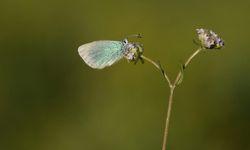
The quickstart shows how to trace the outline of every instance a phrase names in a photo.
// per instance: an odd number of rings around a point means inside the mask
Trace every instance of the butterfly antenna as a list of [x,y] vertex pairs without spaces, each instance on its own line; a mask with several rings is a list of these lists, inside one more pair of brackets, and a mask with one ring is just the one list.
[[133,37],[138,38],[142,38],[142,35],[140,34],[133,34],[126,37],[127,38],[135,38]]

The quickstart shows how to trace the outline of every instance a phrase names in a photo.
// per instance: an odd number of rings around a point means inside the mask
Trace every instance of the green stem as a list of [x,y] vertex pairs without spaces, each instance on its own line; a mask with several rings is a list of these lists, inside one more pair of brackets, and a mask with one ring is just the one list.
[[172,86],[170,89],[170,91],[168,105],[166,120],[165,124],[164,135],[163,139],[162,150],[165,150],[166,149],[167,137],[168,139],[169,125],[170,119],[172,107],[173,97],[175,86]]
[[159,63],[157,63],[151,59],[143,55],[141,55],[141,59],[142,58],[147,61],[154,65],[158,70],[160,70],[167,82],[168,82],[169,86],[170,88],[172,84],[171,83],[170,79],[167,75],[165,71],[163,69]]
[[181,77],[181,76],[183,72],[187,67],[195,56],[203,50],[203,48],[198,48],[186,61],[182,67],[183,67],[182,70],[179,71],[178,75],[177,75],[173,85],[176,86]]
[[173,100],[173,96],[175,88],[176,87],[178,83],[181,78],[183,72],[187,67],[196,55],[200,53],[203,49],[204,48],[198,48],[186,61],[182,67],[183,67],[179,72],[176,77],[176,78],[172,84],[169,78],[161,66],[161,65],[146,57],[142,55],[141,57],[146,60],[152,64],[158,69],[161,71],[164,77],[167,81],[169,85],[170,91],[168,102],[167,114],[166,119],[164,133],[163,139],[162,150],[166,150],[166,146],[169,132],[169,125],[171,113]]

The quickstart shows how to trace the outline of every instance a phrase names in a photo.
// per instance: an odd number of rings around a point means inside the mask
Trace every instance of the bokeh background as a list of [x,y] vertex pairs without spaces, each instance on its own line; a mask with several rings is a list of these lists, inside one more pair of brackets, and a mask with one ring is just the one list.
[[131,39],[143,43],[145,48],[145,55],[155,60],[160,60],[169,75],[173,80],[181,64],[197,47],[192,41],[196,36],[195,29],[200,27],[212,29],[216,32],[225,40],[226,46],[221,50],[213,50],[199,55],[185,72],[183,84],[177,88],[175,93],[168,145],[168,150],[250,150],[250,67],[249,58],[250,54],[249,45],[250,33],[249,26],[250,2],[246,0],[229,1],[223,0],[200,1],[196,0],[183,1],[153,0],[128,0],[124,1],[108,0],[104,1],[90,0],[60,1],[40,0],[1,0],[0,5],[0,150],[156,150],[161,148],[167,105],[168,87],[160,73],[149,63],[133,65],[123,60],[111,67],[100,70],[95,70],[85,65],[79,56],[77,50],[78,46],[91,41],[104,39],[115,40],[120,40],[130,34],[141,33],[145,36],[141,39]]

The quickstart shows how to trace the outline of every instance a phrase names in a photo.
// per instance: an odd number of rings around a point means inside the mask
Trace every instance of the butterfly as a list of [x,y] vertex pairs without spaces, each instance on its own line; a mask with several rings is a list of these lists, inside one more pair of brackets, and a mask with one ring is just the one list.
[[[106,67],[110,66],[117,62],[123,58],[127,59],[129,62],[133,62],[136,64],[139,60],[143,63],[145,62],[144,61],[142,57],[141,57],[143,53],[143,48],[142,44],[135,42],[129,42],[127,38],[122,39],[124,40],[118,41],[106,40],[94,41],[80,46],[78,49],[79,54],[85,63],[92,68],[97,69],[102,69]],[[133,37],[141,38],[140,34],[136,35],[130,35]]]

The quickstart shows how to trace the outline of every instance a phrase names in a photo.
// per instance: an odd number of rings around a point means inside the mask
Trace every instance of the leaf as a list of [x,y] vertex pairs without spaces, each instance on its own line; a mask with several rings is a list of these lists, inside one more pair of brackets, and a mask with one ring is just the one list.
[[176,84],[177,85],[181,84],[184,78],[184,67],[185,67],[182,63],[181,65],[181,74],[179,79]]
[[140,60],[143,65],[144,63],[144,59],[141,57],[139,57]]

